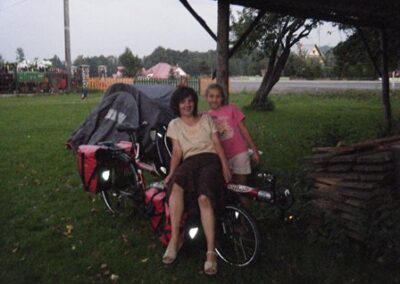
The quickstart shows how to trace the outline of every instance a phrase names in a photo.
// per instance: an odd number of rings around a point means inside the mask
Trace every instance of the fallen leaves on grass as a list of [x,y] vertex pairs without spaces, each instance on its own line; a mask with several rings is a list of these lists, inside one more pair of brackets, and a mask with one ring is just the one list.
[[107,264],[103,263],[105,264],[101,264],[100,268],[101,272],[104,276],[107,276],[111,274],[110,271],[110,270]]
[[157,245],[154,243],[148,245],[148,249],[152,249],[152,250],[156,249]]
[[91,213],[97,213],[100,211],[96,208],[91,208],[90,212],[91,210]]
[[12,251],[12,253],[16,253],[19,249],[19,243],[17,243],[16,242],[15,247]]
[[67,237],[70,238],[74,237],[73,236],[72,234],[73,232],[74,226],[72,224],[68,224],[67,226],[66,224],[66,232],[65,230],[63,234]]
[[110,276],[110,280],[114,283],[118,281],[119,280],[119,276],[115,274],[113,274]]
[[96,276],[97,279],[102,281],[108,278],[110,279],[112,283],[116,283],[119,280],[120,276],[116,274],[112,273],[111,273],[110,269],[106,263],[102,263],[100,267],[100,273],[97,273]]
[[123,243],[128,243],[129,241],[128,236],[126,234],[122,234],[121,236],[123,241],[125,242]]

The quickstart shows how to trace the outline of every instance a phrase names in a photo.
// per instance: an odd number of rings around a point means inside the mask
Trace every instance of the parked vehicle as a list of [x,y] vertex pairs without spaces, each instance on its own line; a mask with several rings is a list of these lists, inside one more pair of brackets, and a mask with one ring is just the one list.
[[8,66],[2,66],[4,67],[0,67],[0,93],[12,93],[15,89],[15,74],[13,70]]
[[[17,71],[14,64],[7,64],[9,65],[0,66],[0,93],[42,93],[64,91],[67,89],[67,75],[63,69],[55,68],[37,70],[33,69],[29,70],[21,69]],[[78,87],[78,78],[72,77],[72,88],[76,90]]]

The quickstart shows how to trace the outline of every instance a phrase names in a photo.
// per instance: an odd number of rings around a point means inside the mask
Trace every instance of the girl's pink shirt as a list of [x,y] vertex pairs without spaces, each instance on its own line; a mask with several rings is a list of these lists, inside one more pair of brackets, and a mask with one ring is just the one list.
[[247,143],[240,130],[239,125],[240,122],[245,119],[244,115],[238,107],[234,105],[225,105],[215,110],[210,110],[207,112],[213,119],[218,131],[220,139],[226,155],[228,159],[229,159],[238,154],[247,151]]

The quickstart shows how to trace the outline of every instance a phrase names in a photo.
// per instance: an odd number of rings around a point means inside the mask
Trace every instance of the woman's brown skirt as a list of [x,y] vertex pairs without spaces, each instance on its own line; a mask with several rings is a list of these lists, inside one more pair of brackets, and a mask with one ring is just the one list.
[[169,186],[168,191],[168,200],[172,189],[172,185],[175,183],[182,187],[184,192],[184,205],[185,211],[191,214],[198,212],[198,204],[197,200],[200,195],[205,195],[210,199],[216,214],[223,205],[223,198],[224,182],[221,164],[218,155],[213,153],[204,153],[202,154],[195,155],[186,159],[179,165]]

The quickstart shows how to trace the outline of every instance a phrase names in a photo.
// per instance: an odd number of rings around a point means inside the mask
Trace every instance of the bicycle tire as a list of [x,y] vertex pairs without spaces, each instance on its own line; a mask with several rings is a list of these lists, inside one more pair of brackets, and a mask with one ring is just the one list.
[[255,262],[261,250],[261,240],[258,228],[254,218],[246,210],[234,205],[226,205],[219,222],[218,223],[216,252],[221,259],[231,265],[239,267],[247,266]]
[[[117,157],[115,162],[109,164],[109,166],[105,168],[110,171],[109,176],[109,180],[103,188],[102,187],[101,193],[103,200],[108,210],[115,215],[124,216],[131,216],[137,211],[139,204],[143,204],[143,197],[140,193],[137,181],[136,167],[131,162],[127,162],[126,157]],[[101,175],[100,171],[98,175]]]

